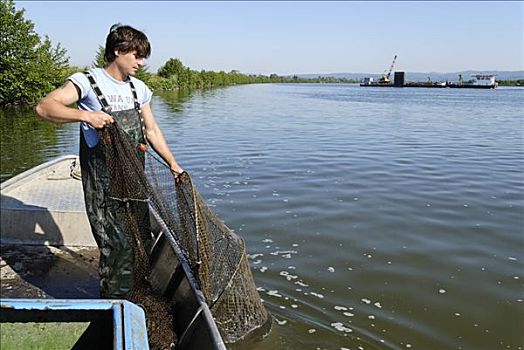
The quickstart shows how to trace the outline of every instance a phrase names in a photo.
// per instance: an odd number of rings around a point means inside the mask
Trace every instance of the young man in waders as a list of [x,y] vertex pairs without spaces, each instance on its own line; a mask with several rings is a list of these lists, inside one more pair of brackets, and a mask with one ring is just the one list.
[[[133,278],[133,252],[125,233],[114,212],[115,204],[110,199],[107,169],[105,165],[103,145],[97,131],[116,121],[125,132],[134,147],[149,143],[170,167],[175,176],[183,172],[169,149],[152,113],[150,106],[152,92],[145,84],[134,76],[151,52],[150,44],[145,34],[129,26],[113,25],[106,39],[105,56],[106,65],[102,68],[95,68],[85,73],[76,73],[70,76],[64,85],[52,92],[40,101],[36,108],[36,112],[41,118],[56,123],[80,122],[80,157],[84,194],[86,209],[93,234],[100,250],[100,289],[102,298],[123,298],[131,291]],[[78,109],[69,106],[77,102]]]

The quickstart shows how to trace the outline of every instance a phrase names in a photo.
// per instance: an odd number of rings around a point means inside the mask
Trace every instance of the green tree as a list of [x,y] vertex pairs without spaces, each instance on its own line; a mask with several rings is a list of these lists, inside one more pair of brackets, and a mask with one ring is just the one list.
[[145,66],[140,67],[134,76],[138,79],[142,80],[146,85],[150,85],[152,79],[152,75],[149,71],[149,67],[147,65],[143,65]]
[[170,58],[158,71],[158,75],[161,77],[168,78],[172,78],[173,76],[177,78],[181,75],[183,74],[186,69],[180,60],[181,59],[175,58]]
[[17,10],[13,0],[0,0],[0,21],[2,25],[2,36],[0,42],[0,105],[16,104],[34,102],[61,84],[67,72],[69,58],[66,55],[66,51],[59,44],[53,48],[50,39],[46,36],[43,42],[40,37],[34,30],[34,25],[31,21],[24,18],[24,10]]
[[96,68],[100,68],[104,67],[105,63],[105,57],[104,59],[105,51],[105,47],[99,45],[99,47],[94,60],[92,63],[92,67]]

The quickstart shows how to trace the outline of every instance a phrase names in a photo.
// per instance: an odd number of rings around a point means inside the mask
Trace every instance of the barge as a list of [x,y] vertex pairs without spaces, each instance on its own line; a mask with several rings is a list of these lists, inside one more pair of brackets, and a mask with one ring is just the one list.
[[393,82],[388,81],[384,83],[384,80],[374,81],[373,78],[364,78],[360,86],[363,87],[404,87],[427,88],[455,88],[478,89],[495,89],[498,85],[495,79],[496,75],[484,74],[476,74],[472,75],[472,79],[466,82],[463,79],[461,75],[459,75],[459,82],[451,82],[447,81],[443,82],[433,82],[429,79],[425,82],[405,82],[404,76],[405,72],[395,72]]

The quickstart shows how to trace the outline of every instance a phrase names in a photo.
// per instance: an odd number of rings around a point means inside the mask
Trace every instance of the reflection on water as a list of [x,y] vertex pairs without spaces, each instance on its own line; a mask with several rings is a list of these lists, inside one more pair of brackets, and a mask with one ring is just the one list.
[[1,134],[0,143],[1,149],[0,178],[2,182],[15,175],[21,172],[48,160],[64,154],[73,153],[77,153],[77,140],[78,126],[73,124],[59,125],[55,125],[41,120],[36,117],[33,106],[15,106],[17,107],[0,108],[0,128]]
[[[186,90],[178,90],[174,91],[170,91],[158,92],[154,94],[158,96],[162,99],[164,104],[170,108],[168,109],[174,113],[182,113],[184,109],[184,105],[190,98],[193,92]],[[152,102],[153,106],[155,103],[155,99]]]
[[[524,89],[471,90],[461,89],[401,89],[361,88],[351,85],[272,85],[238,86],[186,95],[168,94],[153,97],[153,112],[180,164],[190,173],[199,191],[225,223],[245,239],[259,293],[276,320],[271,335],[253,349],[259,350],[290,349],[522,349],[524,342],[522,327],[524,323],[524,228]],[[76,153],[78,126],[56,126],[39,122],[29,113],[14,120],[2,113],[2,179],[60,153]],[[8,133],[18,127],[17,135]]]

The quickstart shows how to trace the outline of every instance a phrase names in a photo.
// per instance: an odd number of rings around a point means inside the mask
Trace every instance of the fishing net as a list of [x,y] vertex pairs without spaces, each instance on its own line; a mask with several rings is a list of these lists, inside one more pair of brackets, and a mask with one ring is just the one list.
[[[148,280],[151,270],[148,257],[149,249],[147,242],[153,241],[150,220],[154,221],[162,227],[170,242],[182,254],[190,269],[210,309],[225,344],[241,343],[268,334],[271,324],[271,317],[262,303],[249,267],[244,240],[235,234],[212,212],[194,186],[188,173],[184,172],[175,179],[169,168],[149,150],[144,164],[141,152],[128,142],[124,131],[115,123],[101,131],[112,198],[119,203],[117,214],[133,247],[134,261],[133,287],[129,297],[132,301],[144,306],[149,317],[149,308],[157,312],[156,335],[148,329],[150,337],[158,337],[162,343],[174,341],[174,337],[165,331],[166,324],[172,330],[172,315],[176,316],[176,310],[172,310],[168,302],[160,296],[155,296]],[[156,348],[165,348],[163,343]]]

